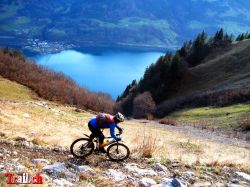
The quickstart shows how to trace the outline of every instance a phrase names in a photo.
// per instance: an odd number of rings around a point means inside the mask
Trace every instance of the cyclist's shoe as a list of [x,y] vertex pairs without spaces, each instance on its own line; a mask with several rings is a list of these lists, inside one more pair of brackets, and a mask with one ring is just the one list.
[[99,152],[103,153],[107,153],[107,151],[102,147],[103,148],[99,148]]

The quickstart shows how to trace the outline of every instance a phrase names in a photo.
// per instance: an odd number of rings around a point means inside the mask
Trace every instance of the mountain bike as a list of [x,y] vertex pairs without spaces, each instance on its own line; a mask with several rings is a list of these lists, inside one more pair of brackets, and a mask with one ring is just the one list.
[[[70,151],[73,156],[77,158],[84,158],[92,154],[94,150],[98,152],[99,148],[99,141],[97,137],[93,138],[89,138],[93,136],[91,136],[84,134],[87,137],[85,138],[81,138],[77,139],[72,143],[70,147]],[[109,141],[106,147],[107,147],[107,155],[110,160],[115,161],[122,161],[128,158],[130,154],[130,151],[128,147],[120,141],[117,141],[113,139],[110,141]],[[113,137],[105,137],[105,139],[110,139]],[[121,134],[115,134],[119,137],[120,137]]]

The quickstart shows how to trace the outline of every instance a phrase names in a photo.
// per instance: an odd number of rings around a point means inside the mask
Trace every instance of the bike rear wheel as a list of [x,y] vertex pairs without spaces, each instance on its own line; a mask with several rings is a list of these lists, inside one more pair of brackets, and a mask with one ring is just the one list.
[[111,145],[110,145],[107,150],[107,156],[111,159],[109,160],[116,161],[122,161],[128,158],[130,154],[129,148],[125,145],[121,143],[115,143]]
[[94,150],[94,144],[92,140],[87,138],[81,138],[76,140],[71,144],[70,149],[70,151],[73,156],[77,158],[86,158],[84,157],[91,155]]

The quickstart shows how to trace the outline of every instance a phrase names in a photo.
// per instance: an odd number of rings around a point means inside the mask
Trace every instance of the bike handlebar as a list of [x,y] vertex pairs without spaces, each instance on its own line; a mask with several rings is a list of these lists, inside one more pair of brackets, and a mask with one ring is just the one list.
[[[115,135],[118,136],[119,136],[123,133],[119,133],[117,134]],[[107,138],[113,138],[111,136],[109,137],[104,137]]]

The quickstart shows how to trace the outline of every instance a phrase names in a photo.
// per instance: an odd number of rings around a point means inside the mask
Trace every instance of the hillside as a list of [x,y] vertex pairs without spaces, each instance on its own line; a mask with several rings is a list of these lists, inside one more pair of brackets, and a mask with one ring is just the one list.
[[[108,112],[112,113],[113,109],[113,104],[114,102],[110,96],[104,93],[99,92],[99,93],[89,91],[85,88],[81,87],[70,78],[63,74],[59,72],[55,72],[43,66],[35,64],[34,60],[25,58],[21,51],[8,48],[0,48],[0,76],[4,77],[17,82],[28,87],[33,91],[40,97],[45,99],[63,104],[73,105],[79,108],[84,109],[89,109],[97,111]],[[5,82],[6,87],[7,88],[0,92],[4,93],[9,89],[11,90]],[[9,94],[13,96],[13,93]]]
[[[121,125],[124,129],[123,139],[125,144],[128,145],[131,151],[131,157],[124,162],[119,163],[111,162],[105,155],[99,154],[92,155],[84,160],[74,159],[70,154],[68,149],[73,140],[80,137],[85,133],[89,133],[86,123],[94,115],[84,111],[76,111],[76,108],[57,104],[36,98],[28,99],[34,94],[28,88],[8,80],[1,78],[0,87],[5,89],[8,82],[8,90],[14,91],[18,89],[22,98],[18,95],[12,95],[10,98],[11,92],[5,93],[1,92],[0,99],[0,185],[6,186],[6,171],[9,170],[20,174],[25,171],[32,174],[38,172],[43,176],[45,185],[60,186],[66,185],[71,186],[85,186],[90,185],[98,187],[105,186],[140,186],[145,185],[145,181],[150,181],[154,184],[165,184],[171,185],[174,180],[189,185],[210,185],[215,184],[230,185],[236,183],[242,186],[248,186],[249,182],[248,176],[249,170],[249,142],[238,139],[233,139],[220,135],[209,138],[209,133],[203,132],[199,135],[192,133],[189,130],[181,131],[180,127],[177,128],[166,125],[162,125],[154,121],[140,120],[127,120]],[[152,154],[152,158],[145,158],[143,152],[149,145],[153,145]],[[110,132],[104,131],[106,135]],[[220,140],[215,139],[220,136]]]
[[38,1],[2,0],[0,3],[1,10],[0,21],[0,44],[6,46],[15,46],[38,52],[53,52],[67,48],[93,46],[118,46],[128,48],[142,48],[158,49],[175,48],[188,38],[193,38],[196,34],[204,29],[211,34],[221,27],[225,28],[226,31],[235,35],[250,30],[249,23],[250,18],[249,14],[250,4],[243,0],[234,1],[222,0],[203,0],[199,1],[189,0],[158,0],[157,2],[153,0],[128,0],[110,1],[106,0],[102,1],[56,0],[52,3],[48,0]]
[[[212,106],[225,106],[247,102],[250,100],[250,40],[248,39],[238,42],[233,42],[229,40],[227,35],[223,35],[222,29],[209,39],[206,33],[202,32],[194,41],[186,42],[183,45],[175,54],[168,52],[145,70],[144,75],[138,83],[134,81],[130,83],[120,97],[118,97],[116,106],[117,110],[122,110],[128,115],[132,115],[135,117],[146,117],[151,114],[159,117],[163,117],[172,112],[179,109]],[[140,108],[146,112],[140,114],[137,112]],[[142,106],[147,106],[148,110],[144,110]]]
[[7,79],[5,79],[0,76],[0,97],[1,99],[10,100],[29,100],[38,99],[37,95],[29,89],[28,88],[24,86],[14,82]]
[[175,96],[181,96],[203,91],[213,90],[234,89],[232,88],[246,89],[250,89],[250,40],[247,40],[234,44],[227,49],[222,49],[217,51],[209,56],[203,60],[203,63],[193,68],[190,68],[186,76],[183,77],[183,81],[178,90],[175,94]]

